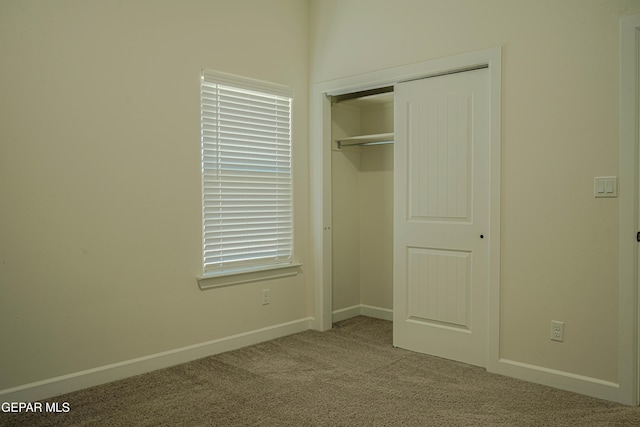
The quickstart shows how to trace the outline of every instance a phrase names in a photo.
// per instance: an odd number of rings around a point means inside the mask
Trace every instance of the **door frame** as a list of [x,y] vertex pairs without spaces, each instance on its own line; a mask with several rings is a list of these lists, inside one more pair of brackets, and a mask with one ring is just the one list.
[[501,81],[502,59],[501,46],[479,51],[426,61],[414,64],[314,84],[310,96],[310,157],[311,225],[311,251],[313,258],[314,307],[315,317],[313,323],[314,329],[324,331],[332,328],[332,273],[331,170],[331,104],[328,96],[336,95],[393,85],[400,82],[452,73],[480,67],[488,67],[490,84],[490,147],[491,152],[490,205],[490,228],[492,235],[490,250],[489,295],[487,338],[487,370],[494,371],[498,368],[499,358],[500,290],[500,240],[501,136]]
[[639,362],[640,328],[638,314],[639,301],[638,246],[636,238],[640,221],[639,192],[639,172],[640,82],[640,14],[620,18],[620,160],[619,170],[620,175],[619,202],[619,262],[618,267],[619,275],[618,292],[619,296],[618,357],[618,402],[637,406],[640,402],[640,373]]

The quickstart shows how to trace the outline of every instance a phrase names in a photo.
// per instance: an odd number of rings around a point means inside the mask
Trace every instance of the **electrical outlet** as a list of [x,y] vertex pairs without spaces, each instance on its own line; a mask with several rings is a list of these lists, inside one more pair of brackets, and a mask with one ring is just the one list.
[[268,305],[270,302],[270,289],[263,289],[262,294],[263,292],[262,305]]
[[564,323],[559,321],[551,321],[551,340],[556,341],[563,342],[564,338]]

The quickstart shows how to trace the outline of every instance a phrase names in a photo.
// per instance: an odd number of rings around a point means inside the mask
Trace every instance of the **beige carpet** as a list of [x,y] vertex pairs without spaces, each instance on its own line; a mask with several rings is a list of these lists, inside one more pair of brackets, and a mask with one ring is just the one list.
[[480,368],[392,348],[392,322],[362,317],[339,322],[334,329],[323,333],[309,331],[174,367],[57,397],[49,401],[70,403],[70,411],[65,414],[0,414],[0,425],[43,426],[66,426],[85,425],[108,426],[471,426],[640,426],[640,408],[625,406],[487,373]]

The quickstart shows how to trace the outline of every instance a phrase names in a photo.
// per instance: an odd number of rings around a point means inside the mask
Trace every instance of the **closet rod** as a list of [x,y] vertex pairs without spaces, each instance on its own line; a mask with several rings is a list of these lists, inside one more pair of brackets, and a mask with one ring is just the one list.
[[392,143],[394,140],[394,133],[382,133],[376,134],[362,135],[337,139],[336,140],[337,147],[340,148],[344,146],[353,146],[370,145],[374,145],[384,143]]
[[356,143],[351,143],[345,144],[343,143],[339,140],[336,141],[337,147],[338,149],[342,148],[344,145],[344,147],[355,146],[371,146],[380,145],[393,144],[394,142],[393,140],[381,141],[364,142]]

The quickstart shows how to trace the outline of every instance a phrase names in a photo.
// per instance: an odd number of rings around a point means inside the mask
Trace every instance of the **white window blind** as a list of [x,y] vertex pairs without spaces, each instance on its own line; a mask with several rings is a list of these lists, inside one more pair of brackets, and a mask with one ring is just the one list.
[[203,195],[203,269],[205,275],[225,274],[234,270],[242,271],[288,264],[292,262],[293,228],[291,149],[291,111],[292,95],[289,90],[280,86],[210,71],[203,71],[201,82],[201,128]]

